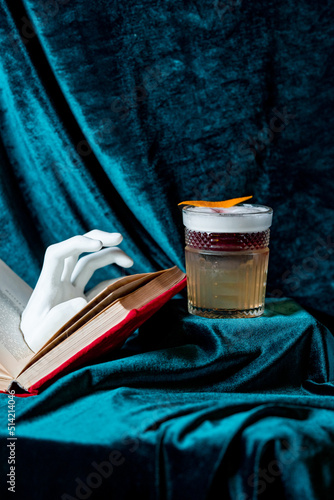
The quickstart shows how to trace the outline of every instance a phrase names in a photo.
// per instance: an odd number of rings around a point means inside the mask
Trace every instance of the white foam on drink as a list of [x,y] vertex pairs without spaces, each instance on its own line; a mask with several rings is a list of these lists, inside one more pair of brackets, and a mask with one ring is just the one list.
[[183,210],[183,222],[186,227],[191,230],[205,232],[228,233],[242,233],[259,232],[264,231],[271,226],[273,212],[269,207],[258,205],[245,204],[227,208],[215,208],[186,206]]

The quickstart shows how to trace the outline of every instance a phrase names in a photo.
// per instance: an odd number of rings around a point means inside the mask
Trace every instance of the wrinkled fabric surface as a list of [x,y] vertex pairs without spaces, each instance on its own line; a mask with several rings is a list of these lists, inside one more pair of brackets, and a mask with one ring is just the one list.
[[[174,298],[131,337],[119,352],[62,378],[37,396],[15,399],[16,415],[16,489],[25,498],[120,498],[135,498],[141,491],[141,499],[266,499],[301,498],[308,500],[331,498],[334,486],[334,340],[332,334],[295,303],[285,299],[269,299],[264,317],[236,320],[209,320],[187,315],[184,298]],[[0,396],[1,437],[6,439],[7,396]],[[8,450],[3,445],[0,456],[3,474],[7,467]]]
[[[254,194],[254,201],[274,208],[268,283],[269,296],[265,317],[248,320],[205,320],[187,315],[185,294],[171,301],[128,340],[120,351],[60,379],[36,397],[16,399],[17,451],[16,478],[17,498],[128,498],[177,499],[332,498],[334,470],[333,334],[286,296],[293,297],[330,327],[333,316],[333,111],[333,6],[327,2],[267,1],[154,1],[0,0],[0,257],[34,287],[47,245],[95,228],[123,233],[122,248],[136,261],[130,272],[151,271],[177,264],[184,269],[183,230],[178,202],[187,199],[223,199]],[[7,457],[7,396],[0,394],[1,486],[6,491]],[[115,267],[97,272],[91,284],[129,272]]]

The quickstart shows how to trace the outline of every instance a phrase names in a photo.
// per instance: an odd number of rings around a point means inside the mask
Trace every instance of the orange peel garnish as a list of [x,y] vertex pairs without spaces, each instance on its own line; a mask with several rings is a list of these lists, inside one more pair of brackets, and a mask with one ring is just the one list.
[[214,202],[199,200],[185,201],[178,204],[178,206],[183,205],[190,205],[200,207],[221,208],[229,208],[247,200],[251,199],[253,196],[248,196],[246,197],[236,198],[223,201]]

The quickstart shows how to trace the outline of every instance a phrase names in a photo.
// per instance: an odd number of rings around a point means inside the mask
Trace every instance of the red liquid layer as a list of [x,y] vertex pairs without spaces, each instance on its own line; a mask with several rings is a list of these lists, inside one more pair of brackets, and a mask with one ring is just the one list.
[[194,231],[187,228],[185,228],[185,241],[186,245],[192,248],[203,250],[222,251],[233,251],[256,250],[262,249],[268,247],[270,235],[270,228],[263,232],[243,233],[211,233]]

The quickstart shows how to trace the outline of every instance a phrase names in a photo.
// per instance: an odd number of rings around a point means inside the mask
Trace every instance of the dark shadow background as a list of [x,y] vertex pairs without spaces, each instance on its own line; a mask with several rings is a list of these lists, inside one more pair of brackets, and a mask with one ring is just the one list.
[[[183,267],[183,228],[177,203],[185,199],[204,199],[217,200],[254,194],[253,202],[274,207],[274,222],[272,228],[268,294],[275,297],[291,296],[330,327],[333,316],[333,127],[333,4],[327,1],[254,1],[157,1],[97,2],[60,0],[52,2],[18,1],[12,2],[1,0],[0,31],[1,46],[0,69],[0,170],[0,230],[1,258],[34,287],[47,245],[94,228],[120,232],[125,236],[121,247],[136,260],[132,272],[142,272],[176,264]],[[94,282],[125,273],[114,266],[95,275]]]

